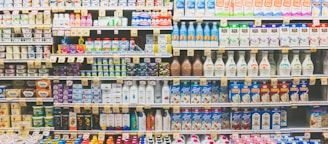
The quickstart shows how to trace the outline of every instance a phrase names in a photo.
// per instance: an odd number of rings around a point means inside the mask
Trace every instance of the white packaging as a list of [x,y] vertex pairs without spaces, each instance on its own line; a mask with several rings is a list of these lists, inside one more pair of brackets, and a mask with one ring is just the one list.
[[239,28],[237,24],[234,24],[228,27],[231,27],[229,28],[230,34],[230,46],[239,46],[239,34],[240,36]]
[[271,25],[271,27],[269,29],[269,33],[270,37],[269,38],[270,40],[269,45],[272,46],[279,46],[279,36],[280,38],[279,29],[277,26],[278,25]]
[[259,27],[255,26],[256,25],[251,25],[250,30],[250,46],[259,46],[260,42],[259,44],[260,32],[260,31]]
[[302,26],[300,28],[300,32],[299,36],[300,34],[299,40],[300,38],[300,46],[309,46],[309,38],[310,32],[309,28],[307,24],[302,24]]
[[298,26],[294,24],[292,24],[290,28],[290,45],[293,46],[299,46],[299,38],[300,34],[299,30],[300,30]]
[[195,16],[204,16],[205,14],[205,0],[194,0],[196,1],[195,6]]
[[320,31],[320,46],[328,46],[328,25],[326,24],[321,24]]
[[122,120],[122,124],[123,128],[131,127],[130,126],[130,114],[129,113],[125,113],[124,115],[123,113]]
[[115,119],[115,114],[111,113],[112,114],[107,114],[107,125],[106,123],[107,127],[112,127],[112,128],[116,126],[115,123],[116,122]]
[[315,26],[310,24],[309,26],[310,34],[310,39],[309,37],[310,41],[310,46],[319,46],[319,40],[320,32],[320,28],[319,26]]
[[229,28],[230,27],[224,27],[220,26],[219,31],[219,38],[220,46],[229,46],[230,33]]
[[268,27],[266,25],[262,25],[261,29],[260,27],[260,31],[259,35],[260,33],[259,39],[260,37],[260,41],[259,45],[262,46],[269,46],[269,38],[270,34],[268,30]]
[[195,0],[186,0],[185,7],[185,16],[194,16],[195,14]]
[[243,24],[240,28],[240,33],[239,37],[240,41],[240,46],[247,46],[245,47],[249,46],[250,30],[248,26],[244,25]]
[[290,33],[290,29],[288,25],[283,25],[285,24],[281,25],[279,29],[280,37],[280,45],[283,46],[289,46],[290,44],[290,38],[289,40]]

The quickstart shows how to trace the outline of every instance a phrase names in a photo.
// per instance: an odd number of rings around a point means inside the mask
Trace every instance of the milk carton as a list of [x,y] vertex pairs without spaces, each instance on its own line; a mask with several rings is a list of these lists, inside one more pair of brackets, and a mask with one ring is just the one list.
[[194,16],[195,14],[195,0],[186,0],[185,7],[185,16]]
[[243,9],[244,5],[244,0],[234,0],[234,16],[243,16],[244,14],[244,7]]
[[254,5],[254,0],[244,0],[244,16],[254,16],[254,9],[253,11],[254,6],[253,3]]
[[179,113],[172,113],[171,120],[171,130],[181,130],[182,129],[181,122],[181,114]]
[[235,1],[236,0],[230,0],[229,9],[229,16],[234,16],[234,12],[235,8],[234,10],[235,4],[234,5]]
[[191,87],[191,103],[201,103],[202,98],[201,97],[201,87],[200,87],[198,82],[197,81],[193,81],[195,82],[192,82]]
[[185,109],[181,109],[181,119],[182,123],[181,121],[182,130],[191,130],[192,124],[191,113],[191,109],[187,109],[187,108]]
[[299,100],[303,102],[308,101],[309,99],[309,93],[308,95],[309,89],[309,83],[307,81],[303,80],[302,80],[299,85]]
[[302,0],[291,0],[293,1],[292,4],[291,10],[292,14],[292,16],[301,16],[302,14],[302,9],[301,4]]
[[280,36],[279,31],[279,27],[276,25],[274,24],[270,26],[268,30],[269,30],[269,36],[270,34],[269,38],[270,42],[269,40],[269,45],[272,46],[279,46],[279,38]]
[[202,130],[211,130],[212,128],[211,123],[212,125],[212,114],[211,109],[203,109],[202,124]]
[[312,0],[312,16],[321,16],[322,14],[321,9],[322,11],[322,5],[321,0]]
[[218,81],[212,81],[211,92],[211,99],[212,103],[218,103],[219,101],[220,87]]
[[220,86],[220,89],[219,94],[220,92],[219,97],[219,102],[222,102],[220,103],[224,102],[228,102],[228,98],[229,90],[228,86]]
[[273,0],[273,9],[272,7],[273,14],[272,12],[273,16],[282,16],[282,0]]
[[310,31],[308,25],[309,24],[301,24],[300,27],[300,35],[299,33],[300,46],[309,46],[309,39]]
[[256,108],[254,108],[251,114],[251,118],[252,126],[251,124],[252,130],[260,130],[261,126],[261,116],[260,111]]
[[205,11],[206,15],[210,16],[214,16],[215,12],[215,0],[207,0],[205,4]]
[[298,91],[299,91],[298,85],[297,85],[292,82],[290,82],[289,93],[290,98],[291,102],[298,102],[299,100],[299,95]]
[[280,129],[281,121],[281,113],[279,109],[277,108],[276,108],[272,110],[271,113],[271,129],[275,130],[279,130]]
[[287,126],[287,109],[285,108],[281,108],[280,111],[281,111],[280,118],[280,127],[282,128],[286,128]]
[[328,16],[328,0],[322,0],[322,16]]
[[261,102],[260,91],[260,84],[256,82],[254,82],[251,86],[251,94],[250,92],[251,96],[251,102],[255,103],[260,102]]
[[232,103],[240,103],[240,98],[241,100],[240,95],[240,85],[236,82],[232,82],[230,83],[229,98]]
[[282,15],[285,16],[291,16],[292,15],[291,10],[291,4],[292,0],[281,0],[283,1],[282,6]]
[[211,103],[211,89],[212,87],[210,83],[209,83],[205,86],[201,86],[201,95],[202,101],[200,102],[205,103]]
[[241,128],[244,130],[250,130],[251,128],[251,112],[246,109],[245,109],[243,113],[242,112],[241,124]]
[[230,110],[226,109],[228,108],[223,108],[222,110],[222,114],[221,118],[222,116],[221,123],[221,127],[222,125],[221,129],[229,129],[230,127]]
[[272,11],[273,6],[273,2],[272,4],[273,0],[264,0],[263,11],[264,16],[272,16],[273,14],[273,9]]
[[212,111],[212,122],[211,127],[212,125],[212,130],[220,130],[221,128],[221,115],[222,117],[221,113],[221,109],[219,108],[213,108]]
[[229,8],[230,4],[230,0],[216,0],[215,5],[215,16],[229,16],[229,12],[230,6]]
[[279,28],[280,38],[280,45],[283,46],[289,46],[290,44],[290,40],[289,38],[290,34],[290,30],[289,25],[286,25],[282,24],[282,26],[281,24]]
[[202,126],[202,116],[201,109],[199,108],[193,108],[192,111],[192,130],[201,130]]
[[239,27],[240,33],[239,38],[241,47],[242,46],[247,46],[245,47],[249,46],[250,31],[249,26],[248,24],[240,24]]
[[204,16],[205,14],[205,0],[194,0],[196,1],[195,5],[196,3],[195,8],[195,16]]
[[311,16],[312,15],[311,6],[311,0],[302,0],[301,10],[302,16]]
[[190,84],[190,82],[186,81],[182,81],[180,87],[181,87],[181,91],[180,95],[181,99],[181,103],[190,103],[191,99]]
[[266,25],[262,25],[262,27],[260,29],[260,35],[259,40],[260,38],[259,43],[260,41],[259,45],[262,46],[269,46],[269,38],[270,34],[268,30],[269,29]]
[[261,111],[261,129],[264,130],[269,130],[271,126],[271,115],[268,109],[266,107],[265,109]]
[[250,103],[251,100],[250,95],[250,89],[247,85],[243,84],[240,84],[241,88],[241,102],[244,103]]
[[290,27],[290,45],[293,46],[299,46],[300,29],[300,26],[297,24],[292,24]]
[[174,84],[170,84],[170,102],[174,104],[179,103],[180,103],[180,87],[179,85],[177,86],[172,85]]
[[320,46],[328,46],[328,24],[321,24],[320,31]]
[[229,46],[230,32],[229,27],[227,26],[221,26],[220,24],[219,29],[219,40],[220,46]]
[[310,128],[320,128],[322,127],[321,123],[322,119],[322,110],[319,108],[314,108],[311,110],[310,121]]
[[260,35],[260,31],[259,27],[254,25],[250,25],[250,46],[259,46],[260,42],[259,43]]
[[230,46],[239,46],[239,34],[240,36],[239,28],[238,24],[231,24],[230,26],[229,24],[230,38]]
[[236,130],[240,130],[241,128],[242,112],[237,111],[233,111],[232,113],[231,111],[231,129]]
[[264,16],[263,7],[263,0],[254,0],[254,16]]
[[184,7],[185,3],[184,5],[184,0],[176,0],[174,6],[174,16],[184,16]]
[[320,26],[316,26],[312,24],[308,24],[309,28],[309,32],[310,30],[309,34],[310,38],[309,37],[310,41],[310,46],[319,46],[319,42],[320,30]]

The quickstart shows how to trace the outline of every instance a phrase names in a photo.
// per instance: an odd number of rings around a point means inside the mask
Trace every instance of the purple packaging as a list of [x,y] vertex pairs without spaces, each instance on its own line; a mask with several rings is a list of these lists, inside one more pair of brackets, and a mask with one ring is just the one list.
[[201,109],[199,108],[193,108],[192,111],[192,130],[201,130],[202,128],[202,116]]
[[64,89],[63,94],[72,94],[72,89]]
[[212,122],[212,113],[211,109],[203,109],[202,124],[202,130],[211,130],[212,128],[211,124]]

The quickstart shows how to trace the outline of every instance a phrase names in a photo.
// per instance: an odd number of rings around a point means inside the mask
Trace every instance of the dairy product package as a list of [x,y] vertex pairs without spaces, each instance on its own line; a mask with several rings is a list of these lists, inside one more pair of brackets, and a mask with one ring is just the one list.
[[283,102],[289,102],[289,84],[285,82],[281,83],[279,83],[280,97],[280,101]]
[[202,126],[202,116],[201,109],[199,108],[193,108],[192,111],[192,130],[201,130]]
[[261,129],[264,130],[269,130],[271,125],[271,115],[269,110],[265,108],[265,109],[261,111]]
[[250,103],[251,102],[250,91],[250,87],[242,83],[241,85],[240,83],[241,91],[241,102],[244,103]]
[[221,109],[217,108],[213,108],[212,111],[212,119],[211,117],[212,121],[211,126],[212,126],[212,130],[220,130],[221,128],[221,117],[222,117],[221,113]]
[[211,109],[203,109],[202,122],[202,130],[211,130],[212,128],[211,123],[212,125],[212,113]]
[[301,4],[302,0],[292,0],[291,13],[292,16],[301,16],[302,14],[302,9]]
[[240,30],[239,37],[240,45],[243,46],[247,46],[245,47],[249,46],[250,33],[250,29],[248,24],[240,24],[239,26]]
[[191,87],[191,103],[201,103],[202,98],[201,97],[201,89],[200,85],[196,82],[192,82]]
[[270,102],[270,85],[264,82],[262,83],[261,84],[260,91],[261,101],[264,102]]
[[259,27],[260,29],[260,27],[254,25],[250,25],[250,46],[259,46],[260,42],[259,40],[261,36],[260,33]]
[[230,33],[229,31],[230,35],[229,38],[230,42],[230,46],[239,46],[239,36],[240,38],[239,25],[237,24],[229,24],[229,29]]
[[184,16],[184,7],[185,3],[184,5],[184,0],[176,0],[174,6],[174,16]]
[[241,124],[241,128],[244,130],[250,130],[251,128],[251,119],[252,113],[246,109],[245,109],[243,113],[242,111]]
[[254,16],[254,9],[253,11],[254,7],[254,0],[244,0],[244,16]]
[[191,116],[192,116],[191,113],[191,109],[181,109],[181,117],[182,123],[181,121],[182,130],[191,130],[192,121]]
[[[320,46],[328,46],[328,25],[326,24],[321,24],[320,29]],[[327,2],[328,4],[328,1]]]
[[310,128],[320,128],[322,127],[321,123],[322,119],[322,110],[319,108],[313,108],[310,113]]
[[240,93],[240,85],[236,82],[230,82],[229,98],[232,103],[240,103],[240,98],[241,100]]
[[251,94],[250,92],[251,96],[251,102],[255,103],[260,102],[261,102],[260,91],[260,84],[256,82],[253,82],[252,86],[251,84]]
[[280,127],[282,128],[286,128],[287,126],[287,122],[288,124],[287,119],[287,109],[285,108],[281,108],[280,111],[281,112],[280,119]]
[[252,110],[251,117],[252,121],[251,119],[252,125],[251,124],[252,130],[260,130],[261,128],[261,116],[260,111],[256,108]]
[[272,7],[273,14],[272,12],[273,16],[282,16],[282,0],[273,0],[273,9]]
[[322,14],[322,10],[321,12],[322,8],[322,0],[312,0],[312,16],[321,16]]
[[228,100],[229,96],[229,90],[228,86],[220,86],[219,95],[219,102],[228,102],[229,98]]
[[322,8],[322,16],[328,16],[328,0],[321,0]]
[[174,104],[175,103],[180,103],[180,85],[175,86],[172,84],[170,84],[170,102]]
[[205,103],[211,103],[211,91],[212,87],[211,83],[209,83],[205,86],[201,86],[201,95],[202,101],[200,102]]
[[244,14],[244,0],[234,0],[234,16],[243,16]]
[[171,120],[171,130],[181,130],[182,129],[181,120],[181,114],[179,113],[172,113]]
[[279,28],[280,38],[280,45],[283,46],[289,46],[290,44],[290,38],[289,40],[290,34],[290,30],[289,25],[282,24],[282,26],[281,24]]
[[311,4],[311,0],[302,0],[301,7],[302,13],[301,11],[303,17],[304,16],[311,16],[312,15],[311,6],[312,8]]
[[273,16],[273,0],[264,0],[263,9],[263,15],[266,16]]
[[269,26],[269,45],[272,46],[279,46],[280,37],[279,30],[279,29],[278,25],[272,24],[274,25]]
[[309,28],[309,34],[310,46],[319,46],[319,40],[320,32],[320,28],[319,24],[318,26],[312,24],[308,24]]
[[259,44],[261,46],[269,46],[269,39],[270,35],[269,30],[268,31],[270,25],[266,26],[268,25],[262,25],[262,27],[260,29],[260,35],[259,39],[260,37]]
[[216,0],[215,3],[215,16],[229,16],[229,12],[230,6],[229,8],[230,4],[230,0]]
[[195,0],[186,0],[185,7],[185,16],[194,16],[195,14]]
[[228,26],[221,26],[220,24],[219,29],[219,40],[220,46],[229,46],[230,35],[230,31]]
[[220,88],[218,81],[212,81],[211,90],[211,102],[214,103],[218,103],[219,102]]
[[230,120],[231,124],[231,129],[236,130],[241,130],[242,113],[243,112],[238,111],[234,111],[232,112],[231,113],[231,122]]
[[291,102],[298,102],[299,100],[299,90],[298,85],[293,83],[294,82],[290,82],[289,94]]
[[221,129],[230,129],[230,110],[229,110],[225,108],[222,109],[221,118],[221,127],[222,125]]
[[195,16],[204,16],[205,14],[205,0],[195,0],[196,4],[195,2]]
[[300,30],[300,25],[298,24],[291,24],[290,29],[290,45],[293,46],[299,46],[300,42],[299,44]]
[[180,88],[181,86],[181,91],[180,95],[181,99],[181,103],[190,103],[191,97],[191,95],[190,88],[191,90],[190,86],[190,82],[188,81],[181,81]]
[[308,24],[302,24],[300,25],[300,29],[299,33],[300,31],[299,38],[300,42],[300,46],[309,46],[309,37],[310,33],[309,29]]
[[280,110],[275,108],[275,110],[274,108],[271,112],[271,120],[272,118],[271,123],[271,129],[278,130],[280,129],[281,121],[281,114]]
[[302,80],[298,86],[299,88],[299,100],[303,102],[308,101],[309,101],[309,93],[308,95],[309,89],[309,85],[308,81]]
[[263,0],[254,0],[254,10],[253,8],[254,12],[254,16],[264,16],[264,13],[262,7],[263,9]]
[[214,16],[215,12],[215,4],[216,0],[206,0],[205,3],[205,11],[206,15],[210,16]]
[[280,98],[279,89],[278,85],[271,85],[270,88],[270,93],[271,99],[270,97],[271,101],[272,102],[280,102]]
[[282,16],[291,16],[292,15],[291,8],[292,4],[292,0],[282,0],[283,4],[282,2]]

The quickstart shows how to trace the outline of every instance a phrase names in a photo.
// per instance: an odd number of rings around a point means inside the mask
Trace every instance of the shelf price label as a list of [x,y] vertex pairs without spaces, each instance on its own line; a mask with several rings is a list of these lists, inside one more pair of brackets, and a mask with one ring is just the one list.
[[210,132],[211,139],[215,141],[218,139],[218,137],[217,139],[218,133],[216,132]]
[[116,64],[120,64],[120,57],[118,56],[113,56],[113,63]]
[[162,108],[165,109],[170,109],[170,106],[168,105],[163,105]]
[[218,49],[218,53],[225,53],[225,48],[219,47]]
[[151,105],[147,104],[145,106],[144,104],[144,109],[151,109]]
[[277,86],[278,82],[278,79],[276,78],[271,78],[271,85],[273,86]]
[[58,63],[65,63],[66,61],[66,57],[64,56],[59,56],[58,59]]
[[245,85],[249,86],[252,85],[252,81],[251,77],[246,76],[244,80]]
[[81,63],[85,62],[84,61],[84,57],[82,56],[78,56],[76,62]]
[[315,47],[310,47],[310,52],[317,52],[317,48]]
[[180,137],[180,133],[175,132],[174,134],[173,132],[173,138],[175,139],[179,139]]
[[116,17],[123,17],[123,7],[122,6],[118,6],[116,9]]
[[28,11],[30,10],[24,9],[22,10],[22,14],[26,14],[30,12]]
[[107,114],[111,113],[110,105],[109,104],[105,104],[104,107],[104,113]]
[[223,76],[224,77],[221,77],[220,85],[223,86],[227,86],[228,85],[228,81],[227,77]]
[[178,17],[173,17],[173,21],[176,22],[180,22],[180,18]]
[[45,64],[46,68],[52,68],[52,63],[50,59],[46,59],[46,60]]
[[30,68],[34,68],[34,61],[28,61],[27,63],[27,67]]
[[300,77],[293,77],[293,83],[297,85],[300,83]]
[[41,98],[37,98],[36,101],[36,105],[43,105],[43,99]]
[[193,57],[194,55],[194,49],[192,48],[188,48],[187,51],[187,56],[189,56]]
[[66,78],[66,85],[68,86],[72,86],[73,85],[73,81],[71,76],[70,76]]
[[22,32],[21,31],[21,27],[14,27],[14,33],[17,34],[21,34]]
[[327,78],[328,77],[322,77],[321,80],[321,85],[328,85]]
[[262,24],[262,19],[260,18],[255,18],[254,23],[255,26],[261,26]]
[[144,58],[144,62],[149,63],[151,62],[150,58]]
[[203,22],[203,18],[199,17],[196,17],[196,22],[201,22],[199,23]]
[[124,82],[123,77],[116,77],[116,83],[121,84],[125,83]]
[[254,54],[258,53],[258,48],[251,48],[251,53],[256,53]]
[[88,37],[90,36],[90,29],[81,29],[81,35],[79,36],[83,36]]
[[101,131],[99,131],[98,136],[98,140],[103,141],[105,141],[105,132]]
[[132,28],[130,31],[130,36],[133,37],[138,37],[138,30],[136,28]]
[[57,61],[57,57],[55,56],[50,56],[50,59],[51,63],[56,63]]
[[127,105],[122,105],[122,112],[125,113],[129,112],[129,106]]
[[0,68],[4,69],[4,60],[0,60]]
[[67,60],[67,62],[72,64],[73,63],[75,62],[75,57],[73,56],[69,56]]
[[207,103],[205,104],[204,105],[204,109],[211,109],[211,105]]
[[143,112],[143,106],[138,105],[137,107],[136,105],[136,111],[139,112]]
[[78,36],[78,29],[76,28],[71,28],[70,31],[70,36]]
[[311,138],[311,133],[307,131],[305,131],[304,134],[304,138],[309,139]]
[[288,17],[283,17],[283,24],[289,24],[290,22],[290,18]]
[[74,107],[74,112],[76,113],[80,113],[80,105],[78,104],[74,104],[73,109]]
[[59,83],[59,77],[58,76],[54,76],[52,80],[53,80],[53,83]]
[[156,28],[154,28],[153,33],[154,36],[158,36],[160,33],[160,29]]
[[318,18],[314,18],[312,23],[313,23],[314,26],[316,26],[320,25],[320,19]]
[[19,98],[19,102],[20,106],[24,107],[27,106],[26,101],[24,98],[21,98],[20,100]]
[[91,104],[90,103],[86,103],[84,104],[83,105],[84,109],[87,110],[91,110]]
[[75,10],[74,8],[74,13],[81,13],[81,9],[76,8]]
[[94,64],[94,58],[92,56],[88,56],[90,57],[87,57],[87,64]]
[[139,64],[140,62],[140,57],[138,56],[133,56],[132,60],[134,64]]
[[178,48],[174,48],[173,51],[173,56],[180,56],[180,49]]
[[82,9],[81,10],[81,16],[87,16],[88,14],[88,9],[86,8]]
[[310,76],[309,83],[309,85],[315,85],[316,81],[316,77],[314,76]]
[[175,113],[180,113],[180,106],[178,105],[174,105],[172,108],[172,112]]
[[99,77],[93,77],[92,81],[92,85],[96,87],[100,87],[100,81]]
[[36,60],[34,63],[36,69],[41,69],[42,68],[41,61],[40,60]]
[[82,78],[81,81],[82,86],[88,86],[88,78]]
[[99,17],[103,17],[106,16],[106,10],[101,8],[102,9],[99,9],[98,13]]
[[99,114],[99,107],[97,103],[93,103],[92,106],[92,114]]
[[228,25],[228,22],[226,18],[221,18],[220,21],[220,25],[224,27]]
[[207,79],[205,78],[200,78],[200,85],[202,86],[206,86],[207,84]]
[[180,85],[180,79],[178,78],[173,78],[173,85],[176,86]]
[[288,48],[286,47],[282,47],[282,53],[288,53]]
[[204,55],[207,56],[211,56],[211,49],[207,48],[205,48],[204,51]]

